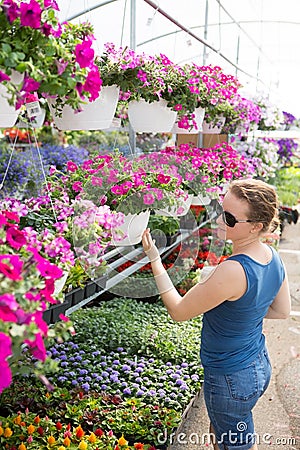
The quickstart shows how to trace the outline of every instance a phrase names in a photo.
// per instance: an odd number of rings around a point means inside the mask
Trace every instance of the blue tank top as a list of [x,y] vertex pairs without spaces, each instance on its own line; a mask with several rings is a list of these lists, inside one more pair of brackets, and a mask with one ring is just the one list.
[[273,254],[271,261],[267,264],[261,264],[247,255],[241,254],[229,257],[228,260],[238,261],[244,269],[247,281],[247,290],[241,298],[235,301],[225,301],[211,310],[203,314],[203,321],[201,337],[200,357],[202,365],[211,369],[220,374],[229,374],[247,367],[257,356],[265,345],[265,338],[262,332],[263,319],[280,288],[285,277],[283,264],[276,250],[271,247]]

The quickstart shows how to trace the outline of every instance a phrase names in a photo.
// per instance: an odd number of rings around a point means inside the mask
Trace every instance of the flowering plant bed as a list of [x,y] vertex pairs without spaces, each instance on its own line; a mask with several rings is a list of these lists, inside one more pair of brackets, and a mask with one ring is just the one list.
[[0,398],[0,419],[3,432],[0,443],[19,445],[20,430],[26,437],[26,449],[31,450],[37,443],[47,445],[51,436],[50,444],[67,446],[63,441],[67,436],[70,440],[70,448],[96,449],[95,447],[115,450],[124,448],[153,450],[166,448],[165,444],[180,422],[182,412],[200,387],[202,370],[198,360],[198,348],[201,318],[197,318],[185,323],[176,323],[171,320],[162,304],[146,305],[131,299],[118,298],[94,308],[88,308],[71,314],[77,334],[66,343],[52,343],[48,348],[48,354],[58,361],[59,371],[47,375],[53,387],[48,391],[43,385],[28,378],[19,377],[11,387],[5,390]]

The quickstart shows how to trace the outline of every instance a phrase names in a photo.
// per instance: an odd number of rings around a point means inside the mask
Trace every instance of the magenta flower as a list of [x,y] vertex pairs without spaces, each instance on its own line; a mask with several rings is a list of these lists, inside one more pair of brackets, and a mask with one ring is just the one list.
[[20,220],[18,215],[14,212],[10,211],[4,211],[3,213],[6,217],[9,220],[19,223]]
[[69,317],[66,316],[62,314],[60,314],[59,317],[62,321],[68,322],[70,320]]
[[85,82],[83,85],[83,90],[90,93],[89,100],[90,102],[96,100],[99,96],[100,91],[102,83],[102,81],[100,77],[99,71],[97,67],[93,67],[88,74]]
[[26,238],[23,231],[22,231],[18,229],[13,226],[12,226],[7,229],[6,234],[6,240],[10,245],[12,247],[18,250],[27,243]]
[[73,162],[71,161],[67,161],[67,171],[70,172],[74,173],[75,172],[78,170],[78,166]]
[[16,20],[19,16],[20,10],[19,11],[19,6],[12,0],[4,0],[4,4],[3,5],[5,12],[7,16],[8,21],[11,23]]
[[10,279],[15,281],[19,281],[22,279],[21,272],[22,274],[23,262],[18,255],[14,255],[4,254],[0,256],[0,273],[1,273]]
[[143,196],[143,201],[145,205],[149,205],[153,204],[155,200],[155,196],[153,194],[149,193]]
[[78,182],[74,182],[72,185],[72,189],[76,192],[81,192],[83,189],[82,182],[80,181],[76,181]]
[[37,268],[40,273],[42,277],[48,278],[49,277],[55,279],[61,278],[63,274],[63,273],[62,269],[61,269],[54,264],[50,263],[49,261],[42,257],[41,256],[38,262],[37,267]]
[[81,68],[83,68],[90,67],[93,63],[94,55],[94,51],[91,47],[92,43],[92,41],[91,37],[86,38],[82,43],[76,45],[75,50],[76,60]]
[[10,322],[15,323],[17,322],[17,318],[15,312],[11,310],[8,306],[4,305],[2,306],[0,302],[0,320],[2,320],[4,322]]
[[103,182],[102,178],[96,177],[97,176],[92,176],[91,181],[92,185],[95,186],[99,186],[101,187],[103,183]]
[[11,310],[16,310],[18,307],[18,303],[17,303],[15,298],[14,295],[10,294],[6,293],[8,294],[0,295],[0,307],[5,306],[6,306]]
[[137,74],[137,78],[141,80],[144,83],[148,82],[147,81],[147,75],[144,71],[140,70],[139,70]]
[[23,84],[21,90],[27,92],[31,92],[36,91],[39,89],[40,83],[29,77],[25,76]]
[[44,0],[44,6],[46,9],[51,8],[58,11],[60,10],[56,1],[57,0]]
[[157,176],[157,180],[162,184],[167,184],[171,181],[171,177],[167,175],[162,174],[158,174]]
[[123,195],[123,190],[122,186],[116,185],[115,185],[110,188],[112,189],[110,189],[113,194],[118,195]]
[[176,104],[178,105],[175,105],[173,109],[176,111],[179,111],[183,109],[182,105],[180,104]]
[[2,227],[7,224],[7,222],[6,217],[2,214],[0,214],[0,227]]
[[36,0],[30,0],[30,2],[29,3],[21,2],[20,7],[20,20],[21,26],[27,26],[35,29],[39,29],[41,26],[41,16],[42,12],[41,8],[39,4]]
[[38,359],[42,361],[45,361],[46,357],[46,350],[43,339],[41,333],[37,333],[34,340],[30,340],[28,339],[24,340],[24,343],[27,344],[30,349],[33,356]]
[[10,79],[10,78],[7,74],[0,70],[0,82],[7,81],[11,80]]
[[0,381],[0,393],[7,387],[11,384],[12,378],[12,376],[11,371],[7,362],[7,358],[12,355],[12,343],[11,338],[4,333],[0,331],[0,374],[1,372]]

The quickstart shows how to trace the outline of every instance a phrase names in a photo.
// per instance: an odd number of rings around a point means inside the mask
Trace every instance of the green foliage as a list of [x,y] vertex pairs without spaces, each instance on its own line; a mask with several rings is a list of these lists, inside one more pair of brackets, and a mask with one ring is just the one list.
[[179,231],[180,223],[178,218],[176,217],[171,216],[151,215],[149,219],[148,226],[152,232],[152,230],[160,230],[166,235],[170,235],[170,236],[175,234]]
[[291,166],[292,167],[284,167],[277,171],[274,181],[279,199],[281,205],[292,207],[296,205],[300,197],[300,168]]
[[[71,315],[76,331],[76,342],[83,344],[83,348],[88,348],[92,345],[97,346],[108,352],[124,346],[130,355],[152,356],[166,362],[170,361],[175,364],[182,361],[192,362],[199,360],[199,347],[201,327],[201,318],[199,317],[186,322],[175,322],[171,319],[162,303],[154,304],[148,304],[131,299],[121,299],[117,298],[107,302],[100,303],[99,307],[76,311]],[[88,329],[84,324],[89,323]]]

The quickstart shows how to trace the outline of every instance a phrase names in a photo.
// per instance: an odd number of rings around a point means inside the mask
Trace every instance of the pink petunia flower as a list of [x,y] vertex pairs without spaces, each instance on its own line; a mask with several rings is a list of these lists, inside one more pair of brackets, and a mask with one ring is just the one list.
[[79,66],[82,68],[90,67],[93,63],[94,55],[94,51],[91,47],[92,43],[92,39],[88,37],[89,38],[85,39],[82,43],[76,45],[75,50],[76,62],[78,62]]
[[23,261],[18,257],[20,256],[16,255],[2,254],[4,255],[0,255],[0,272],[10,279],[15,281],[19,281],[22,280],[22,276],[21,276],[23,264]]
[[95,100],[99,97],[102,81],[100,77],[99,70],[95,65],[89,72],[87,76],[86,80],[83,86],[84,91],[85,91],[90,93],[89,100],[91,102]]
[[42,10],[39,4],[36,0],[30,0],[30,2],[29,3],[21,2],[20,7],[20,20],[21,26],[27,26],[35,29],[39,29],[41,26],[41,18]]
[[70,172],[74,173],[75,172],[78,170],[78,166],[72,161],[67,161],[67,171]]
[[44,0],[44,5],[45,9],[51,8],[52,9],[57,10],[55,11],[60,11],[60,10],[56,1],[57,0]]
[[82,183],[81,181],[76,181],[78,182],[74,182],[72,185],[72,189],[76,192],[81,192],[83,190]]
[[144,195],[143,200],[145,205],[150,205],[154,203],[155,199],[154,195],[150,193]]
[[31,350],[32,355],[36,358],[44,362],[46,358],[46,350],[43,339],[41,333],[37,333],[34,340],[30,340],[28,339],[24,340],[24,343],[28,345],[28,346]]
[[57,279],[62,277],[63,273],[62,269],[61,269],[54,264],[50,263],[49,261],[44,258],[41,257],[37,265],[37,268],[41,275],[46,278],[51,277],[49,278]]
[[13,226],[12,226],[7,229],[6,234],[6,240],[12,248],[14,248],[18,250],[27,243],[26,238],[24,232],[18,229]]
[[7,18],[10,23],[14,22],[19,16],[20,12],[19,5],[18,7],[17,3],[12,0],[4,0],[4,5],[3,3],[4,10],[6,14]]
[[39,89],[40,85],[40,83],[29,77],[25,76],[21,90],[27,92],[31,92],[36,91]]
[[10,79],[10,78],[7,74],[0,70],[0,83],[4,81],[9,81]]
[[8,357],[12,355],[12,341],[10,337],[4,333],[0,331],[0,375],[1,373],[0,380],[0,393],[7,387],[11,384],[12,378],[11,372],[8,364],[6,360]]

